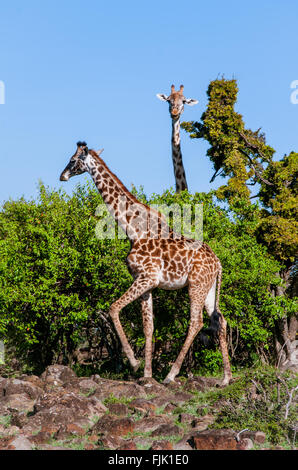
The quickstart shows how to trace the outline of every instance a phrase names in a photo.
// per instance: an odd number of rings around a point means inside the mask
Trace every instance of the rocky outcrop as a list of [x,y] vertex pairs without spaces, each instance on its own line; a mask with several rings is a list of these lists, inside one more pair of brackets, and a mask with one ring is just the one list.
[[210,378],[197,377],[165,386],[152,379],[139,379],[135,381],[109,380],[96,375],[86,378],[78,377],[68,366],[54,365],[48,367],[40,377],[23,375],[18,378],[0,378],[0,450],[24,450],[41,449],[48,450],[79,449],[83,450],[104,449],[135,450],[140,449],[163,450],[200,450],[204,449],[221,450],[249,450],[256,444],[260,445],[266,441],[266,436],[259,432],[246,431],[239,434],[239,430],[223,430],[211,429],[216,417],[211,414],[201,414],[199,409],[184,413],[183,408],[190,403],[196,393],[217,385],[217,380]]

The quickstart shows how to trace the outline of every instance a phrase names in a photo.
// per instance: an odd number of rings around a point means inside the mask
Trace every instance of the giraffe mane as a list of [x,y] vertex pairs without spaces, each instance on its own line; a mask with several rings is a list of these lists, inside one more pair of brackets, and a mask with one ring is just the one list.
[[149,211],[151,211],[157,214],[163,221],[167,223],[164,215],[158,211],[150,207],[144,203],[138,200],[126,187],[121,181],[108,167],[104,161],[98,154],[95,150],[89,149],[89,153],[94,157],[97,162],[104,166],[105,170],[107,170],[112,176],[119,186],[132,202],[139,204],[146,208]]

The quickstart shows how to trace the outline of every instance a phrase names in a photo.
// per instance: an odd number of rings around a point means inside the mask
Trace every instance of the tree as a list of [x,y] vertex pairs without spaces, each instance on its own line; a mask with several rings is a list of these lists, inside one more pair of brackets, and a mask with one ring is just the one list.
[[[283,354],[283,359],[278,361],[289,365],[297,355],[295,338],[298,324],[297,319],[297,305],[294,297],[297,290],[297,250],[298,244],[297,215],[298,201],[297,190],[298,154],[292,152],[278,161],[273,161],[274,149],[266,143],[265,134],[259,129],[255,131],[246,128],[242,116],[234,110],[238,91],[236,80],[227,80],[223,78],[211,81],[207,93],[209,99],[206,111],[202,114],[201,122],[182,122],[182,127],[189,133],[191,138],[205,138],[210,144],[207,154],[213,164],[215,171],[211,181],[220,175],[225,178],[225,183],[216,192],[217,197],[227,202],[230,208],[238,217],[249,220],[253,212],[255,222],[251,228],[259,243],[266,247],[268,252],[281,264],[277,274],[278,280],[271,288],[273,298],[273,303],[281,318],[276,324],[276,350],[278,355]],[[257,194],[252,194],[251,188],[258,189]],[[257,204],[252,204],[252,198],[257,198]]]

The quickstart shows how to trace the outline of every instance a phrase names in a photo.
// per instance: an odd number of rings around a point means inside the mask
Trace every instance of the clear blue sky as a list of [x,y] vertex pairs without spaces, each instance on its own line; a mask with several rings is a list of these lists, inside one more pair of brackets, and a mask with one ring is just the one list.
[[[0,106],[0,201],[21,196],[36,197],[38,179],[57,189],[61,184],[69,192],[82,177],[77,177],[68,183],[59,183],[59,174],[74,151],[76,140],[85,139],[91,148],[106,148],[103,157],[109,166],[128,187],[143,185],[146,193],[160,192],[174,184],[170,147],[171,128],[167,105],[156,98],[156,93],[169,93],[171,84],[178,86],[183,82],[185,97],[199,99],[199,104],[193,107],[185,107],[183,118],[187,120],[199,120],[206,104],[206,90],[210,81],[222,74],[227,78],[236,78],[240,87],[237,109],[243,116],[248,127],[255,129],[262,127],[268,141],[277,151],[277,158],[294,149],[298,152],[298,106],[290,103],[291,82],[298,79],[298,31],[297,27],[298,5],[297,0],[204,1],[188,2],[160,0],[142,1],[60,0],[42,1],[32,0],[13,0],[1,3],[0,16],[0,78],[6,86],[6,104]],[[182,130],[182,149],[187,177],[191,191],[206,191],[219,185],[220,179],[210,186],[209,182],[214,170],[205,155],[207,144],[192,139]]]

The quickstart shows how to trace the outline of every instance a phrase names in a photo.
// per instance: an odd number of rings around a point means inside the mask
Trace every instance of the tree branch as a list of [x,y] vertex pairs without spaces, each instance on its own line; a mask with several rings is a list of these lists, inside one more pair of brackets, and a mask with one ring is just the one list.
[[[216,170],[211,179],[210,182],[211,183],[214,181],[217,176],[221,175],[224,171],[224,169],[223,169],[220,171],[220,169],[219,169],[217,170]],[[219,170],[220,172],[219,174]]]
[[[270,182],[264,178],[262,176],[261,172],[256,168],[254,163],[252,159],[245,151],[240,148],[239,149],[239,150],[242,154],[246,156],[250,162],[250,164],[255,173],[256,177],[261,180],[264,184],[271,186],[273,186],[273,183]],[[263,173],[264,170],[261,164],[259,163],[256,163]]]

